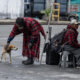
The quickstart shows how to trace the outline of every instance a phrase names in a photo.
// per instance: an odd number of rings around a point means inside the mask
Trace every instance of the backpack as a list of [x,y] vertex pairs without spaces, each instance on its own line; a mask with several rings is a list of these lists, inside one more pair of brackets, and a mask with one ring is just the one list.
[[55,43],[55,44],[59,45],[63,45],[62,44],[64,37],[64,36],[67,31],[67,29],[63,29],[60,33],[54,35],[51,39],[51,44]]

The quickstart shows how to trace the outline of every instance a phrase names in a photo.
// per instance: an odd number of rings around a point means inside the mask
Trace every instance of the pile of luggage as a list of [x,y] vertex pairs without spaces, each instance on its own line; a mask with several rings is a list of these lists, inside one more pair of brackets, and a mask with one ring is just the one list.
[[62,42],[64,35],[67,30],[66,29],[62,30],[62,31],[51,38],[48,43],[45,44],[44,51],[42,52],[46,52],[46,64],[54,65],[58,65],[60,60],[60,54],[59,54],[62,50]]

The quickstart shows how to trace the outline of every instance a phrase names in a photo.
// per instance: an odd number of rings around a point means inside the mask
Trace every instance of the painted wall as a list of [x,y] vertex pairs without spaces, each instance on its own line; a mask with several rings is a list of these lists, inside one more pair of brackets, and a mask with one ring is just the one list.
[[23,0],[0,0],[0,18],[10,18],[14,19],[18,17],[23,16]]

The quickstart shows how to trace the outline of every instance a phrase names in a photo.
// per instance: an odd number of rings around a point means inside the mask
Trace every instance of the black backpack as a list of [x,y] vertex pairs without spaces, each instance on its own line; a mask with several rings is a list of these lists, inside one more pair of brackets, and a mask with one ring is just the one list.
[[53,44],[53,43],[58,45],[62,45],[62,42],[64,38],[64,36],[67,31],[67,29],[63,29],[60,33],[54,35],[51,39],[51,44]]

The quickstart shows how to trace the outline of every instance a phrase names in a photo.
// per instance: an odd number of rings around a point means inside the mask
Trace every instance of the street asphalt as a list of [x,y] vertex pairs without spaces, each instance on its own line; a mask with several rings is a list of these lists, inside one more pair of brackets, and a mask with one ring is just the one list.
[[[19,34],[21,35],[16,36],[12,42],[10,43],[13,44],[17,47],[18,47],[18,50],[16,51],[12,51],[12,64],[9,64],[9,57],[6,53],[7,59],[5,63],[4,60],[0,63],[0,80],[80,80],[80,69],[74,68],[61,68],[57,65],[47,65],[45,62],[46,57],[46,53],[43,54],[42,62],[40,65],[40,62],[35,61],[33,65],[24,65],[22,64],[22,60],[24,60],[27,58],[23,57],[22,56],[22,48],[23,34]],[[0,25],[0,55],[1,57],[1,53],[3,45],[6,44],[7,39],[11,30],[13,26],[14,25]],[[54,36],[54,35],[59,32],[64,28],[66,28],[66,25],[50,25],[52,28],[52,35],[50,36]],[[41,55],[43,50],[44,42],[45,42],[43,37],[41,35],[41,40],[40,53],[40,57]],[[43,25],[43,27],[45,31],[46,32],[48,28],[48,26],[47,25]],[[80,35],[79,33],[78,41],[80,42]],[[80,26],[78,30],[80,33]],[[41,60],[41,57],[40,58]]]

